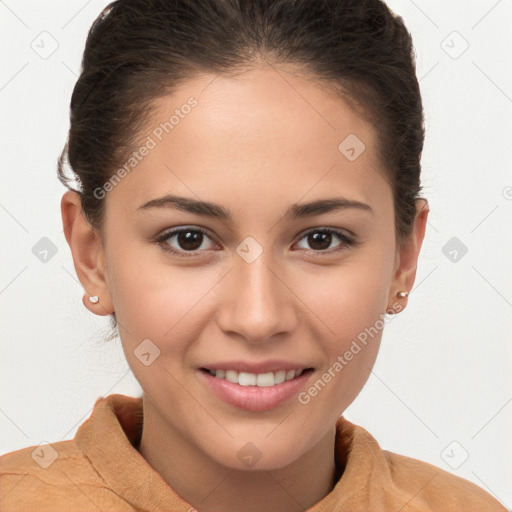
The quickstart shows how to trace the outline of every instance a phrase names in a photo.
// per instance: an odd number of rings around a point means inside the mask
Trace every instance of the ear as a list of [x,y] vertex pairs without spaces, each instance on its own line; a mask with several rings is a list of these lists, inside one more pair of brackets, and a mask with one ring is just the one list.
[[398,292],[404,291],[409,293],[413,286],[416,276],[417,264],[420,251],[424,238],[429,210],[428,202],[423,198],[416,200],[416,213],[413,227],[411,233],[407,238],[397,249],[394,275],[388,299],[388,313],[396,313],[405,308],[407,301],[407,297],[401,298],[397,296]]
[[[63,196],[61,202],[61,213],[65,237],[71,250],[75,269],[78,277],[85,290],[82,300],[85,307],[95,314],[102,316],[110,315],[114,311],[108,287],[103,244],[99,232],[90,225],[85,216],[82,209],[81,197],[76,191],[68,191]],[[100,301],[95,304],[89,300],[89,296],[98,296]]]

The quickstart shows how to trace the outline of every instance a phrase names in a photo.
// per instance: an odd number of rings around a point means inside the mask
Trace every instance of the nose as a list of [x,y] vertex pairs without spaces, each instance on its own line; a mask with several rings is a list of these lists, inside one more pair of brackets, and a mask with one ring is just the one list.
[[225,283],[224,297],[217,317],[218,325],[226,335],[237,335],[243,337],[245,341],[261,344],[275,339],[277,335],[283,336],[293,331],[297,325],[298,319],[294,303],[294,295],[287,284],[284,273],[279,271],[278,267],[271,262],[265,251],[254,262],[248,263],[241,258],[235,257],[235,266],[226,278],[230,279]]

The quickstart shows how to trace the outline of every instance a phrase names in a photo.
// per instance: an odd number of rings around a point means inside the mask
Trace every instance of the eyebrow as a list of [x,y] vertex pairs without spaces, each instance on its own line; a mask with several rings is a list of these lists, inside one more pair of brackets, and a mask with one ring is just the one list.
[[[217,204],[174,195],[165,195],[165,196],[151,200],[141,205],[136,211],[146,211],[155,208],[173,208],[194,214],[226,221],[232,221],[233,217],[230,211]],[[294,204],[288,209],[284,216],[284,220],[290,220],[319,215],[331,212],[349,209],[356,209],[368,212],[373,213],[372,208],[367,204],[362,202],[339,197],[316,200],[311,202]]]

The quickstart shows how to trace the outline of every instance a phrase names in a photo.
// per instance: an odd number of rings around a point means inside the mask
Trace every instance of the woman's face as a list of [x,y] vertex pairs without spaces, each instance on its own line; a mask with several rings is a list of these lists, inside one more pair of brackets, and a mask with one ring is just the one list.
[[[396,244],[392,192],[376,152],[376,136],[372,128],[339,99],[314,82],[284,71],[262,66],[235,78],[207,75],[184,84],[178,93],[161,98],[146,130],[141,133],[142,143],[119,183],[107,189],[104,231],[106,280],[127,360],[146,395],[147,420],[159,434],[173,433],[217,462],[238,469],[249,465],[249,458],[259,459],[256,469],[281,468],[309,450],[327,433],[366,383],[378,351],[385,310],[395,302],[398,255]],[[207,370],[232,370],[225,375],[240,384],[210,374]],[[281,384],[281,380],[295,376],[292,370],[303,370],[303,374]],[[161,199],[172,195],[175,201]]]

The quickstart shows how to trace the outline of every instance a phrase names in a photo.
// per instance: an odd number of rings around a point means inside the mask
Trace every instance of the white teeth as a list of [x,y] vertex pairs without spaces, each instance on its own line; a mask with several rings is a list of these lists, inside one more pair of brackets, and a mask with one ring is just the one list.
[[225,372],[225,376],[224,378],[230,382],[237,384],[239,383],[239,373],[233,370],[226,370]]
[[244,372],[240,372],[238,378],[238,384],[242,385],[243,386],[252,386],[256,385],[256,381],[257,379],[256,374],[248,373]]
[[282,371],[275,372],[275,383],[278,384],[284,382],[286,378],[286,371],[282,370]]
[[241,385],[242,386],[252,386],[267,387],[282,383],[293,379],[301,375],[304,370],[300,369],[287,371],[283,370],[275,372],[270,372],[259,374],[244,372],[238,372],[234,370],[209,370],[209,373],[215,377],[224,379],[232,383]]
[[259,374],[257,375],[255,384],[258,386],[264,387],[269,386],[273,386],[275,383],[275,378],[273,372],[267,372],[269,373]]

